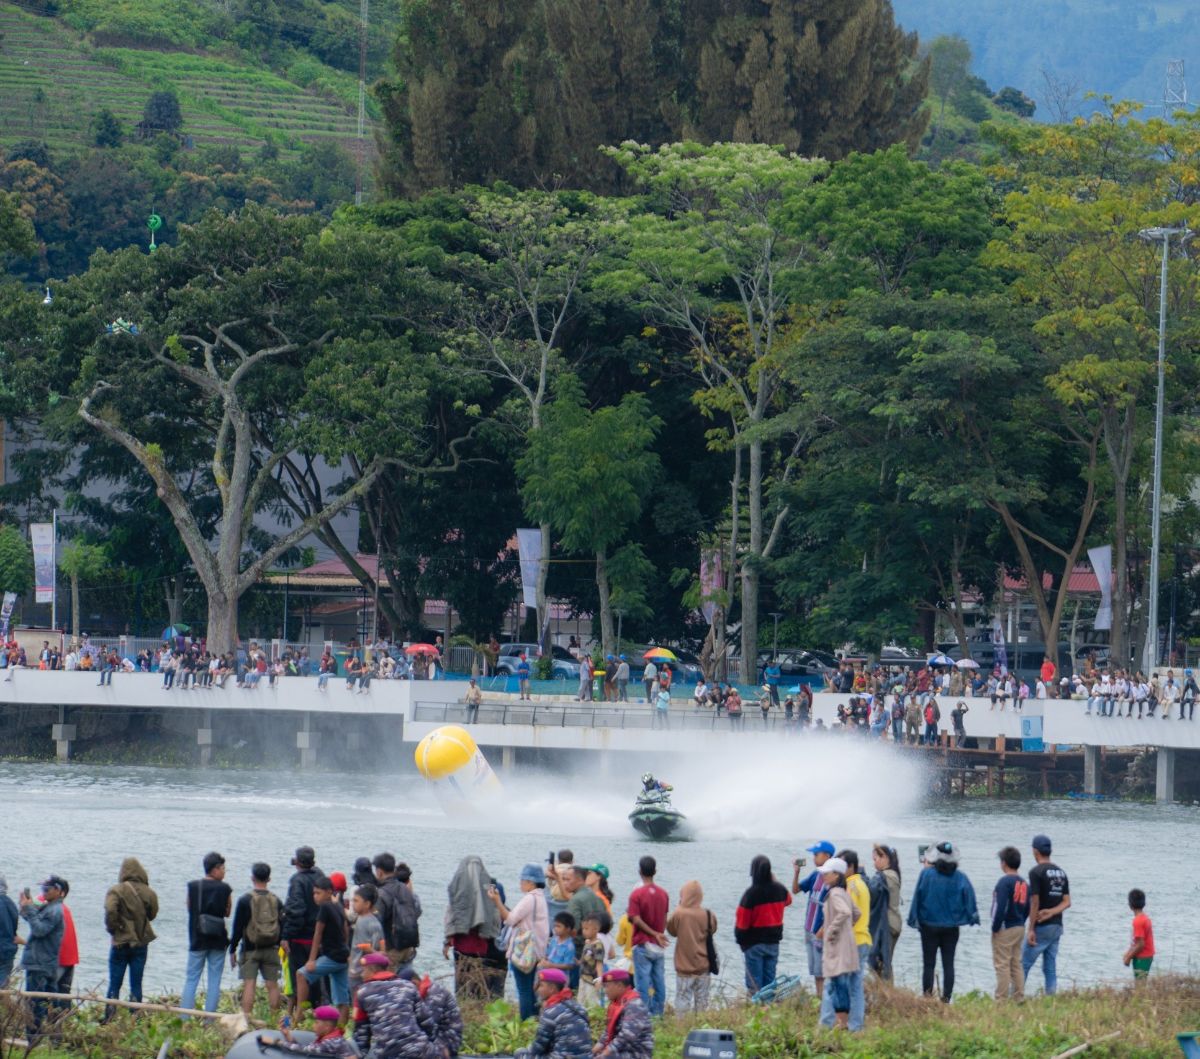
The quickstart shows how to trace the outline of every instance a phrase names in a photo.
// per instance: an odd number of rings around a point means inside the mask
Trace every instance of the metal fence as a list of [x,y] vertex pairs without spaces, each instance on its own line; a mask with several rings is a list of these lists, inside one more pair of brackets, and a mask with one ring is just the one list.
[[[607,728],[648,730],[656,727],[655,711],[647,707],[627,707],[608,703],[570,705],[565,703],[481,703],[473,717],[465,703],[435,703],[418,701],[414,706],[414,721],[443,724],[467,723],[574,728]],[[761,731],[783,730],[789,727],[785,715],[774,708],[765,722],[757,708],[745,712],[740,720],[734,721],[727,714],[694,707],[669,711],[667,726],[670,730],[737,731]]]

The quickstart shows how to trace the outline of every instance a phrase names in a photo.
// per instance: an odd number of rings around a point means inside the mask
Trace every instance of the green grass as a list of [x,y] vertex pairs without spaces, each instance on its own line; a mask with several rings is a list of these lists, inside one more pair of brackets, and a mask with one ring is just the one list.
[[[1045,1059],[1091,1041],[1086,1059],[1154,1059],[1179,1056],[1174,1034],[1200,1027],[1200,979],[1158,978],[1138,988],[1087,990],[1031,999],[1020,1005],[998,1004],[978,993],[956,998],[951,1006],[873,984],[868,993],[867,1027],[861,1034],[838,1033],[818,1027],[816,1001],[808,995],[765,1008],[739,1003],[680,1020],[669,1015],[656,1025],[655,1059],[678,1059],[688,1031],[700,1027],[733,1030],[740,1055],[750,1059],[801,1059],[829,1055],[874,1059],[924,1056],[928,1059]],[[172,1041],[171,1055],[194,1059],[218,1059],[227,1047],[216,1028],[162,1014],[133,1017],[123,1012],[111,1025],[100,1025],[98,1004],[63,1024],[63,1039],[56,1050],[38,1052],[46,1059],[147,1059],[168,1036]],[[464,1054],[509,1054],[532,1041],[534,1022],[521,1023],[507,1002],[465,1009]],[[15,1015],[6,1003],[0,1006],[0,1030],[14,1037]],[[593,1036],[602,1032],[603,1013],[593,1011]],[[226,992],[220,1010],[234,1011],[234,995]]]
[[[169,88],[180,98],[185,131],[199,147],[222,143],[254,148],[270,138],[286,148],[333,138],[349,148],[356,135],[356,117],[349,99],[357,97],[353,80],[310,59],[298,66],[311,89],[248,62],[209,54],[124,47],[95,47],[61,21],[33,16],[10,4],[0,2],[0,31],[5,35],[0,50],[0,144],[31,138],[44,139],[53,149],[78,149],[90,144],[90,121],[97,110],[107,106],[131,131],[152,91]],[[96,11],[76,3],[69,9],[85,21],[91,22]],[[96,0],[95,10],[106,5]]]

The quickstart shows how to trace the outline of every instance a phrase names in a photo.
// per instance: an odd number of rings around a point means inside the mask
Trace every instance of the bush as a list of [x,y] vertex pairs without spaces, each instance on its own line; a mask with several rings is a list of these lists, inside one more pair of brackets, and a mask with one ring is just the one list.
[[123,128],[119,120],[111,110],[106,107],[100,109],[93,117],[91,124],[94,145],[103,148],[117,147],[121,145],[124,135]]

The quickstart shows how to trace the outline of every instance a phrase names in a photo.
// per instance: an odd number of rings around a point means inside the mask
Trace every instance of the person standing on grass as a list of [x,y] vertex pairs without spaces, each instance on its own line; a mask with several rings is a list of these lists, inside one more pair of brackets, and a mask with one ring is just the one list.
[[626,912],[634,929],[633,942],[633,956],[637,989],[645,1002],[651,1015],[662,1015],[665,1009],[666,994],[665,975],[665,950],[669,942],[665,932],[669,905],[669,895],[654,882],[658,866],[653,856],[643,856],[639,861],[638,869],[641,885],[631,892]]
[[1037,959],[1042,959],[1046,995],[1054,995],[1057,991],[1057,956],[1063,930],[1063,914],[1071,905],[1068,877],[1065,871],[1051,861],[1052,843],[1048,836],[1040,833],[1031,841],[1036,864],[1029,874],[1029,888],[1030,900],[1026,943],[1022,952],[1022,966],[1026,980]]
[[[19,915],[29,925],[22,958],[22,965],[26,978],[26,992],[56,993],[59,970],[59,954],[64,933],[64,919],[62,909],[62,900],[65,890],[64,880],[56,875],[50,875],[41,885],[42,897],[40,901],[32,900],[25,891],[19,897]],[[47,1015],[48,1005],[44,997],[30,1000],[32,1020],[29,1035],[31,1046],[40,1036],[41,1027]]]
[[224,881],[226,869],[224,856],[216,852],[209,852],[203,859],[204,877],[187,883],[187,899],[189,946],[184,986],[179,1006],[189,1009],[193,1008],[202,973],[207,972],[205,1011],[217,1011],[220,997],[220,985],[229,941],[224,920],[230,915],[232,904],[232,890]]
[[[110,888],[105,897],[105,928],[111,937],[108,998],[119,998],[126,971],[129,973],[130,999],[136,1002],[142,1001],[142,985],[149,944],[157,937],[150,924],[158,915],[158,899],[154,890],[150,888],[146,871],[137,858],[129,857],[122,861],[117,884]],[[106,1012],[106,1018],[111,1018],[113,1011],[110,1007]]]
[[314,880],[313,895],[317,904],[318,914],[308,961],[297,973],[296,986],[296,1008],[301,1012],[309,998],[310,989],[316,982],[328,979],[332,1005],[340,1010],[343,1021],[348,1016],[350,997],[348,975],[349,939],[346,915],[339,901],[334,899],[332,882],[323,875]]
[[840,858],[834,857],[825,860],[820,869],[825,897],[825,916],[820,932],[823,949],[823,967],[825,974],[825,987],[820,1000],[819,1025],[855,1031],[856,1027],[850,1022],[851,1000],[856,980],[862,977],[860,960],[854,936],[854,928],[863,914],[846,889],[847,863]]
[[742,950],[745,964],[745,984],[751,996],[774,983],[776,976],[779,948],[783,932],[784,910],[792,901],[791,894],[773,875],[770,860],[764,855],[757,855],[752,860],[750,870],[752,882],[739,901],[735,924],[735,940]]
[[678,905],[667,918],[667,932],[677,939],[674,955],[676,978],[676,991],[675,1008],[677,1013],[700,1012],[708,1008],[711,976],[718,970],[710,964],[708,939],[718,929],[715,915],[703,906],[703,889],[698,881],[693,880],[683,884]]
[[974,890],[967,876],[958,870],[958,850],[948,840],[927,851],[927,862],[932,858],[932,866],[922,869],[911,903],[908,924],[920,931],[923,962],[922,986],[925,995],[932,996],[934,992],[936,961],[940,951],[942,963],[942,1002],[950,1003],[955,980],[955,954],[961,926],[980,924]]
[[1013,999],[1019,1001],[1024,998],[1024,972],[1021,965],[1021,951],[1024,938],[1029,896],[1028,884],[1020,874],[1021,854],[1015,847],[1008,846],[1000,850],[998,855],[1003,873],[993,890],[991,936],[993,960],[996,977],[995,1000]]
[[836,855],[847,864],[845,874],[846,890],[862,914],[854,920],[854,935],[860,958],[860,975],[851,981],[851,1002],[849,1024],[852,1031],[862,1030],[865,1019],[865,980],[869,964],[872,942],[869,922],[870,906],[870,892],[867,882],[861,875],[859,857],[855,850],[843,849]]
[[8,887],[6,878],[0,875],[0,989],[8,987],[8,982],[11,977],[18,950],[17,931],[20,916],[17,906],[8,895]]
[[1122,959],[1125,966],[1132,966],[1135,980],[1145,979],[1149,974],[1156,952],[1152,921],[1145,912],[1146,896],[1141,889],[1132,889],[1128,895],[1129,908],[1134,914],[1132,924],[1132,940]]
[[282,969],[279,951],[283,913],[282,901],[268,889],[272,871],[267,863],[257,862],[251,868],[251,890],[241,896],[235,908],[229,948],[231,970],[237,967],[242,984],[241,1009],[249,1017],[253,1011],[257,981],[260,976],[264,982],[272,1015],[279,1010],[282,1000],[279,985]]
[[825,893],[824,877],[820,869],[835,853],[835,847],[831,842],[824,840],[807,849],[813,856],[815,868],[802,882],[799,877],[802,866],[800,858],[793,861],[794,874],[791,889],[792,894],[807,893],[807,900],[805,914],[805,937],[809,974],[813,976],[816,995],[820,1000],[823,991],[824,981],[822,962],[822,943],[820,939],[820,932],[823,921],[823,904]]

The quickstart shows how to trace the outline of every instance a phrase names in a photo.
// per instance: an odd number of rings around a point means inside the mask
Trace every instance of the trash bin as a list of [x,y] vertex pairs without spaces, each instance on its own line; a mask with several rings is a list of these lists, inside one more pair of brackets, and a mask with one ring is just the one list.
[[684,1059],[736,1059],[737,1052],[735,1034],[726,1030],[698,1029],[689,1032],[684,1044],[683,1053]]
[[592,692],[594,701],[604,701],[604,686],[605,672],[601,670],[594,671]]
[[1200,1059],[1200,1034],[1193,1032],[1181,1033],[1177,1035],[1177,1041],[1184,1055],[1188,1059]]

